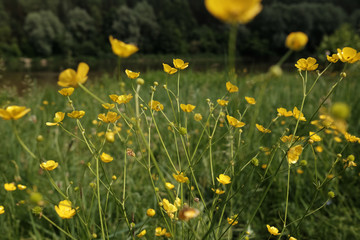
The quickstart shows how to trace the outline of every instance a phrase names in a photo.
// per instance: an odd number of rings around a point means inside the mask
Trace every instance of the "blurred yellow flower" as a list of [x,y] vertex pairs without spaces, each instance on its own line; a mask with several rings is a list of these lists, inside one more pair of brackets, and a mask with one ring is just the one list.
[[70,88],[64,88],[58,91],[61,95],[66,96],[71,96],[74,91],[74,88],[72,87],[68,87]]
[[169,213],[173,213],[177,211],[178,210],[176,206],[175,205],[170,203],[167,199],[164,198],[162,201],[162,205],[165,211],[169,214]]
[[115,133],[111,131],[109,131],[105,133],[105,137],[108,142],[113,143],[115,140]]
[[101,105],[104,107],[104,108],[109,110],[110,109],[114,108],[115,106],[115,104],[105,103]]
[[305,118],[303,113],[301,112],[300,114],[300,110],[297,109],[297,107],[294,107],[293,112],[293,116],[297,119],[301,118],[300,119],[300,121],[306,121],[306,118]]
[[287,109],[283,108],[277,108],[278,116],[283,116],[288,117],[293,116],[293,112],[291,111],[287,111]]
[[231,179],[230,176],[228,176],[224,174],[220,174],[219,177],[216,178],[218,181],[219,182],[224,185],[229,184],[231,183]]
[[239,216],[235,215],[232,217],[228,217],[227,220],[228,224],[232,225],[233,226],[239,223],[238,222],[238,221],[234,219],[238,219],[236,218]]
[[40,164],[40,167],[43,169],[48,170],[46,171],[51,171],[57,168],[58,166],[58,162],[56,162],[53,160],[47,160],[47,161]]
[[270,234],[276,236],[276,235],[280,235],[279,231],[276,227],[272,226],[266,225],[268,230]]
[[292,237],[290,237],[289,240],[298,240],[296,238]]
[[54,122],[46,122],[46,125],[49,126],[59,126],[60,123],[62,123],[63,118],[64,120],[65,114],[64,112],[56,112],[55,115],[54,120],[53,118]]
[[187,178],[183,172],[178,172],[177,174],[173,174],[174,179],[178,182],[181,183],[185,183],[189,181],[188,176]]
[[0,205],[0,215],[5,213],[5,209],[4,206]]
[[200,113],[196,113],[194,116],[194,120],[197,121],[201,121],[202,119],[202,115]]
[[161,111],[165,108],[164,107],[159,101],[152,100],[147,104],[151,107],[150,108],[156,111]]
[[314,141],[315,142],[321,141],[323,139],[321,137],[314,132],[309,131],[311,132],[309,132],[310,139]]
[[166,182],[165,185],[166,188],[170,190],[174,188],[175,187],[172,183],[168,182]]
[[19,184],[18,183],[17,188],[20,190],[25,190],[27,187],[25,185]]
[[295,164],[298,160],[300,155],[301,155],[303,148],[301,145],[297,145],[295,146],[290,148],[288,152],[287,151],[288,163],[291,164]]
[[82,62],[78,65],[77,71],[75,73],[75,70],[69,68],[61,72],[59,76],[58,82],[57,82],[59,86],[64,87],[77,87],[79,83],[81,84],[85,83],[88,78],[89,67],[86,63]]
[[16,120],[21,118],[29,112],[30,112],[31,109],[24,107],[26,106],[21,106],[11,105],[13,106],[8,106],[6,109],[0,108],[0,117],[5,120]]
[[316,59],[311,57],[309,57],[306,59],[302,58],[298,60],[296,64],[294,65],[299,69],[305,71],[313,71],[317,69],[318,68],[318,64],[316,64]]
[[174,67],[180,70],[182,70],[188,67],[189,63],[185,63],[182,59],[173,59],[173,63]]
[[207,9],[212,15],[221,20],[225,22],[232,23],[239,23],[243,24],[247,23],[253,19],[253,18],[260,13],[262,9],[261,0],[205,0],[205,5]]
[[305,33],[301,32],[291,32],[287,37],[285,43],[286,47],[294,51],[298,51],[304,48],[308,41],[308,37]]
[[214,193],[220,195],[225,193],[225,191],[224,190],[211,188],[213,192],[216,192]]
[[345,47],[342,49],[337,49],[337,54],[339,58],[342,62],[354,63],[360,60],[360,52],[358,52],[354,49],[350,47]]
[[122,58],[127,58],[139,50],[135,45],[131,44],[127,44],[117,39],[113,38],[113,36],[109,36],[109,40],[111,44],[112,50],[114,54]]
[[129,102],[133,97],[131,93],[127,95],[121,95],[119,96],[115,94],[109,95],[110,99],[119,104],[125,104]]
[[176,68],[172,68],[170,65],[163,63],[163,69],[166,73],[171,74],[173,74],[177,72],[177,69]]
[[156,213],[156,211],[154,209],[150,208],[148,209],[147,210],[146,215],[149,217],[153,217]]
[[67,113],[67,116],[74,119],[78,119],[82,118],[85,114],[85,111],[79,110],[81,111],[75,111],[77,110],[70,112],[72,113]]
[[16,189],[15,183],[5,183],[4,185],[4,189],[7,191],[15,191]]
[[139,238],[141,238],[146,235],[146,230],[145,229],[143,230],[138,234],[136,236]]
[[331,56],[327,55],[327,60],[330,62],[335,63],[339,60],[339,56],[336,54],[332,54]]
[[245,123],[240,121],[235,118],[231,116],[228,115],[226,116],[228,121],[230,125],[236,128],[239,128],[245,126]]
[[238,91],[238,87],[234,85],[229,81],[227,82],[226,83],[226,88],[229,93],[239,92]]
[[134,72],[130,70],[126,69],[125,72],[128,77],[128,78],[133,79],[134,79],[140,76],[140,72]]
[[182,110],[185,112],[189,113],[193,111],[196,107],[196,106],[189,104],[184,105],[186,104],[180,104],[181,111]]
[[229,102],[230,101],[228,101],[221,99],[217,99],[217,103],[221,106],[227,106]]
[[72,204],[71,201],[67,200],[64,200],[59,202],[58,206],[55,206],[55,210],[60,217],[60,218],[65,219],[70,219],[76,214],[76,210],[72,208]]
[[179,211],[179,219],[185,221],[189,221],[189,220],[194,218],[198,216],[200,213],[201,212],[197,209],[185,206],[182,210]]
[[119,115],[115,112],[109,111],[106,115],[103,113],[98,115],[98,119],[102,121],[102,122],[109,123],[114,123],[119,119],[120,119],[121,116]]
[[256,128],[261,132],[266,133],[271,133],[271,130],[268,129],[259,124],[256,124]]
[[163,228],[163,229],[160,227],[156,227],[155,232],[155,236],[164,236],[166,233],[166,228]]
[[113,157],[111,155],[107,154],[104,152],[100,155],[100,159],[105,163],[108,163],[112,161],[113,161]]
[[256,104],[256,102],[255,98],[249,97],[245,97],[245,99],[247,102],[248,103],[252,105]]

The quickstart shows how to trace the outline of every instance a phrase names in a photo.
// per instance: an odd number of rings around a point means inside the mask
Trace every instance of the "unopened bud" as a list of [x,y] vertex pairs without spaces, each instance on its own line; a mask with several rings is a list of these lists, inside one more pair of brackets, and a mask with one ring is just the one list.
[[139,85],[143,85],[145,81],[143,81],[145,80],[141,78],[137,78],[136,83]]
[[345,72],[341,72],[340,75],[342,78],[346,78],[346,76],[347,76]]

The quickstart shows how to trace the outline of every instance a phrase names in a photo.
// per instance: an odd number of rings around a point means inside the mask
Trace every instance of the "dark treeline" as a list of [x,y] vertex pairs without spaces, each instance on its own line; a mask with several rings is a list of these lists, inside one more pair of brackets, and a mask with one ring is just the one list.
[[[0,56],[5,57],[10,56],[17,57],[21,56],[32,57],[67,56],[101,56],[109,53],[109,45],[108,36],[112,35],[122,41],[134,43],[139,46],[141,54],[197,54],[208,53],[221,54],[226,52],[228,39],[228,26],[214,18],[206,11],[203,0],[29,0],[0,0]],[[322,43],[324,36],[329,35],[345,23],[350,24],[355,33],[360,27],[360,1],[346,0],[304,0],[300,1],[288,0],[263,0],[264,9],[252,22],[244,26],[239,26],[237,49],[238,53],[246,56],[267,57],[281,54],[285,51],[284,42],[286,35],[293,31],[303,31],[309,35],[309,43],[306,50],[312,52],[316,51]]]

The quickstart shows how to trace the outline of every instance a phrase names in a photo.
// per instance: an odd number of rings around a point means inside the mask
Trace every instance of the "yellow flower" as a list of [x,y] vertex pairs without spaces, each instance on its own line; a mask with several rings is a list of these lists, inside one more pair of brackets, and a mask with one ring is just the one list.
[[174,188],[175,187],[172,183],[168,182],[166,182],[165,185],[166,188],[170,190]]
[[308,41],[308,37],[305,33],[301,32],[291,32],[287,37],[285,43],[286,47],[294,51],[298,51],[304,48]]
[[295,146],[290,148],[288,152],[287,151],[288,163],[291,164],[295,164],[298,160],[300,155],[301,155],[303,148],[301,145],[297,145]]
[[139,50],[135,45],[131,44],[127,44],[119,40],[114,38],[111,36],[109,36],[109,40],[111,44],[112,49],[114,54],[122,58],[127,58]]
[[0,205],[0,215],[5,213],[5,211],[4,206]]
[[189,181],[188,176],[187,178],[183,172],[178,172],[178,174],[173,174],[173,176],[176,181],[180,183],[185,183]]
[[315,149],[315,151],[320,153],[323,152],[323,147],[321,146],[316,146]]
[[330,62],[335,63],[339,60],[339,56],[336,54],[332,54],[332,56],[327,55],[327,60]]
[[107,154],[104,152],[103,152],[100,157],[101,159],[104,163],[108,163],[112,161],[113,161],[113,157],[111,155]]
[[105,133],[105,137],[108,142],[113,143],[115,140],[115,133],[111,131],[109,131]]
[[155,232],[155,236],[164,236],[166,233],[166,228],[162,229],[161,227],[156,227]]
[[290,237],[289,240],[298,240],[296,238],[292,237]]
[[139,238],[141,238],[146,235],[146,230],[145,229],[143,230],[138,234],[136,236]]
[[47,160],[47,161],[40,164],[40,166],[43,170],[44,169],[48,171],[51,171],[58,167],[58,162],[56,162],[53,160]]
[[106,123],[114,123],[119,119],[120,119],[121,116],[119,115],[115,112],[109,111],[106,115],[104,114],[103,113],[98,115],[98,119]]
[[220,183],[224,185],[232,183],[231,182],[231,178],[228,176],[224,174],[220,174],[218,178],[217,176],[217,179]]
[[277,108],[278,116],[283,116],[288,117],[293,116],[293,112],[292,111],[288,111],[284,108]]
[[266,133],[271,133],[271,130],[268,129],[262,126],[263,125],[256,124],[256,128],[261,132]]
[[245,97],[245,99],[247,102],[248,103],[252,105],[256,104],[256,102],[255,98],[249,97]]
[[20,190],[25,190],[27,187],[25,185],[19,184],[18,183],[17,188]]
[[354,63],[358,61],[360,58],[360,52],[358,52],[354,49],[350,47],[346,47],[341,50],[342,49],[337,49],[337,54],[339,58],[342,62]]
[[49,126],[59,126],[60,122],[61,124],[63,119],[64,119],[65,115],[65,113],[61,112],[56,112],[55,115],[54,120],[53,118],[54,122],[46,122],[46,125]]
[[5,183],[4,185],[4,189],[7,191],[15,191],[16,189],[15,183]]
[[180,70],[182,70],[188,67],[189,63],[185,63],[182,59],[173,59],[173,63],[174,67]]
[[178,210],[176,206],[172,204],[166,199],[164,198],[162,201],[162,205],[165,211],[169,214],[169,213],[173,213],[177,211]]
[[305,71],[313,71],[317,69],[318,68],[318,64],[316,64],[316,59],[311,57],[309,57],[306,59],[302,58],[298,60],[296,64],[294,65],[299,69]]
[[276,235],[280,235],[279,231],[276,227],[272,226],[266,225],[268,230],[270,234],[276,236]]
[[[281,137],[281,141],[285,143],[288,142],[290,142],[292,140],[293,136],[292,134],[288,136],[283,136]],[[295,135],[294,140],[296,140],[300,137],[296,136]]]
[[222,106],[227,106],[229,102],[230,101],[228,101],[221,99],[217,99],[217,103]]
[[163,69],[166,73],[171,75],[172,74],[176,73],[178,70],[176,68],[172,68],[170,65],[163,63]]
[[76,214],[76,210],[71,207],[72,205],[71,201],[67,200],[64,200],[59,202],[58,206],[55,206],[55,210],[60,217],[60,218],[65,219],[70,219]]
[[86,63],[82,62],[78,64],[77,72],[75,72],[75,70],[69,68],[61,72],[59,76],[58,82],[57,82],[59,86],[64,87],[77,87],[79,83],[81,84],[85,83],[88,78],[89,67]]
[[125,104],[129,102],[133,97],[131,93],[127,95],[120,95],[120,96],[113,94],[108,96],[113,100],[113,101],[119,104]]
[[74,90],[74,88],[72,87],[68,87],[70,88],[64,88],[58,91],[61,95],[66,96],[71,96],[73,94]]
[[190,104],[184,105],[186,104],[180,104],[180,108],[185,112],[189,113],[193,111],[194,110],[196,106]]
[[314,141],[315,142],[321,141],[322,140],[321,137],[314,132],[309,131],[311,132],[309,132],[310,139]]
[[215,194],[220,195],[225,193],[225,191],[223,190],[211,188],[214,193],[215,191]]
[[155,210],[151,208],[147,209],[147,213],[146,211],[147,216],[152,217],[156,214]]
[[151,107],[150,108],[156,111],[161,111],[165,108],[164,107],[159,101],[152,100],[147,104]]
[[13,106],[9,106],[5,109],[0,108],[0,117],[5,120],[16,120],[21,118],[31,110],[31,109],[24,107],[26,106],[21,106],[11,105]]
[[200,211],[197,209],[189,207],[185,206],[187,207],[185,207],[180,211],[179,212],[179,219],[185,221],[187,221],[196,217],[200,214]]
[[79,110],[81,111],[72,111],[71,113],[67,113],[67,116],[71,118],[78,119],[82,118],[85,114],[85,111]]
[[115,106],[115,104],[105,103],[101,105],[104,107],[104,108],[109,110],[110,109],[114,108]]
[[221,20],[225,22],[232,23],[239,23],[243,24],[247,23],[253,19],[257,15],[261,12],[262,9],[261,0],[245,0],[247,1],[241,0],[205,0],[205,5],[207,9],[212,15]]
[[132,79],[136,79],[135,78],[139,77],[140,73],[141,72],[134,72],[130,70],[126,69],[125,72],[128,77],[128,78]]
[[196,113],[194,116],[194,120],[197,121],[201,121],[202,119],[202,115],[200,113]]
[[238,222],[238,221],[234,219],[238,219],[236,218],[239,216],[235,215],[232,217],[228,217],[227,220],[228,224],[232,225],[233,226],[239,223]]
[[226,88],[229,93],[239,92],[238,91],[238,87],[234,85],[229,81],[227,82],[226,83]]
[[230,125],[236,128],[239,128],[245,126],[245,123],[240,121],[235,118],[231,116],[228,115],[226,116],[228,121]]
[[299,119],[300,116],[300,121],[306,121],[306,119],[303,114],[304,113],[300,113],[300,111],[296,108],[298,107],[294,107],[293,112],[293,116],[297,119]]

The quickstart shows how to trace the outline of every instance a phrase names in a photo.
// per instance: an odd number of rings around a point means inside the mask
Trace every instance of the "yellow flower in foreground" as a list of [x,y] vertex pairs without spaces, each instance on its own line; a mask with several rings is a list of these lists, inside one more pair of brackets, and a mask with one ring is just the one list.
[[49,171],[56,169],[58,166],[58,162],[56,162],[53,160],[47,160],[47,161],[40,164],[40,166],[41,168],[46,170]]
[[276,235],[280,235],[279,231],[276,227],[268,225],[266,225],[268,230],[270,234],[276,236]]
[[336,54],[332,54],[331,56],[327,55],[327,60],[330,62],[335,63],[339,60],[339,56]]
[[76,213],[76,210],[72,208],[72,204],[71,201],[67,200],[64,200],[59,202],[58,206],[55,206],[55,210],[59,216],[63,219],[68,219],[72,218]]
[[64,87],[77,87],[79,83],[81,84],[85,83],[88,78],[89,67],[86,63],[82,62],[78,65],[77,71],[75,73],[75,70],[69,68],[61,72],[59,76],[58,82],[57,82],[59,86]]
[[228,217],[227,220],[228,224],[232,225],[233,226],[239,223],[238,222],[238,221],[234,219],[238,219],[236,218],[239,216],[235,215],[232,217]]
[[114,54],[122,58],[127,58],[139,50],[135,45],[131,44],[127,44],[119,40],[114,38],[111,36],[109,36],[109,40],[111,44],[112,49]]
[[104,163],[108,163],[112,161],[113,161],[113,157],[111,155],[107,154],[104,152],[103,152],[100,157],[100,158]]
[[143,230],[138,234],[136,236],[139,238],[141,238],[146,235],[146,230],[145,229]]
[[339,58],[342,62],[354,63],[360,60],[360,52],[358,52],[354,49],[350,47],[345,47],[342,49],[337,49],[337,54]]
[[152,100],[147,104],[151,107],[150,108],[156,111],[161,111],[165,108],[164,107],[159,101]]
[[179,210],[179,215],[178,215],[180,220],[187,221],[196,217],[200,214],[200,211],[197,209],[189,207],[185,206],[187,207],[184,207],[180,212]]
[[54,122],[46,122],[46,125],[49,126],[59,126],[60,122],[61,124],[63,119],[64,119],[65,115],[65,113],[61,112],[56,112],[55,115],[54,120],[53,118]]
[[296,238],[292,237],[290,237],[289,240],[298,240]]
[[0,108],[0,117],[5,120],[16,120],[21,118],[30,111],[30,109],[25,107],[26,106],[21,106],[11,105],[13,106],[9,106],[5,109]]
[[298,146],[291,147],[287,153],[288,161],[289,164],[295,164],[298,160],[300,155],[301,155],[303,148],[301,145],[296,145]]
[[228,121],[230,125],[236,128],[239,128],[245,126],[245,123],[240,121],[235,118],[231,116],[228,115],[226,116]]
[[229,102],[230,101],[228,101],[221,99],[217,99],[217,103],[221,106],[227,106]]
[[4,189],[7,191],[15,191],[16,189],[15,183],[5,183],[4,185]]
[[25,185],[19,184],[18,183],[17,188],[20,190],[25,190],[27,187]]
[[287,117],[293,116],[293,112],[292,111],[288,111],[284,108],[277,108],[278,116],[282,116]]
[[211,188],[214,193],[215,191],[215,194],[220,195],[225,193],[225,191],[224,190]]
[[308,41],[308,37],[305,33],[301,32],[291,32],[287,37],[285,43],[286,47],[294,51],[298,51],[304,48]]
[[201,121],[202,119],[202,115],[200,113],[196,113],[194,116],[194,120],[197,121]]
[[126,69],[125,72],[128,77],[128,78],[133,79],[134,79],[140,76],[140,72],[134,72],[130,70]]
[[85,114],[85,111],[79,110],[81,111],[72,111],[71,113],[67,113],[67,116],[71,118],[78,119],[82,118]]
[[0,205],[0,215],[5,213],[5,211],[4,206]]
[[133,97],[131,93],[127,95],[120,95],[120,96],[113,94],[108,96],[113,100],[113,101],[119,104],[125,104],[129,102]]
[[189,181],[188,176],[187,178],[183,172],[179,173],[178,171],[178,174],[173,174],[174,179],[178,182],[181,183],[185,183]]
[[170,65],[163,63],[163,69],[165,73],[166,71],[166,73],[171,75],[172,74],[176,73],[178,70],[176,68],[172,68]]
[[257,103],[256,102],[255,98],[249,97],[245,97],[245,99],[247,102],[248,103],[253,105]]
[[167,199],[164,198],[162,201],[162,205],[165,211],[169,214],[169,213],[173,213],[177,211],[178,210],[176,206],[175,205],[170,203]]
[[165,185],[166,188],[170,190],[174,188],[175,187],[172,183],[168,182],[166,182]]
[[306,121],[306,118],[305,118],[303,113],[300,113],[300,110],[297,109],[297,107],[294,107],[293,112],[293,116],[297,119],[301,118],[300,119],[300,121]]
[[317,69],[318,68],[318,64],[316,64],[316,59],[311,57],[309,57],[306,59],[302,58],[298,60],[296,64],[294,65],[299,69],[305,71],[313,71]]
[[101,105],[103,106],[101,107],[105,107],[104,108],[109,110],[110,109],[114,108],[115,106],[115,104],[105,103]]
[[156,214],[155,210],[151,208],[147,209],[147,213],[146,211],[147,216],[152,217]]
[[180,108],[185,112],[189,113],[193,111],[196,107],[196,106],[189,104],[184,105],[186,104],[180,104]]
[[231,179],[230,176],[228,176],[224,174],[220,174],[218,178],[217,176],[217,179],[220,183],[224,185],[229,184],[231,183]]
[[239,92],[238,91],[238,87],[234,85],[229,81],[227,82],[226,83],[226,88],[229,93]]
[[323,139],[321,137],[314,132],[309,131],[311,132],[309,132],[310,139],[314,141],[315,142],[321,141]]
[[240,23],[244,24],[250,21],[257,15],[261,12],[262,9],[261,0],[245,0],[247,1],[241,0],[205,0],[205,5],[207,9],[212,15],[221,20],[225,22],[232,23]]
[[72,95],[73,91],[74,93],[74,88],[72,87],[68,87],[70,88],[64,88],[58,91],[61,95],[65,96],[69,96]]
[[120,119],[121,116],[119,115],[115,112],[109,111],[106,115],[104,114],[103,113],[98,115],[98,119],[106,123],[114,123],[119,119]]
[[182,70],[188,67],[189,63],[185,63],[182,59],[173,59],[173,63],[174,67],[180,70]]
[[271,130],[268,129],[259,124],[256,124],[256,128],[261,132],[266,133],[271,133]]
[[166,228],[163,228],[163,229],[160,227],[156,227],[155,232],[155,236],[164,236],[166,233]]

